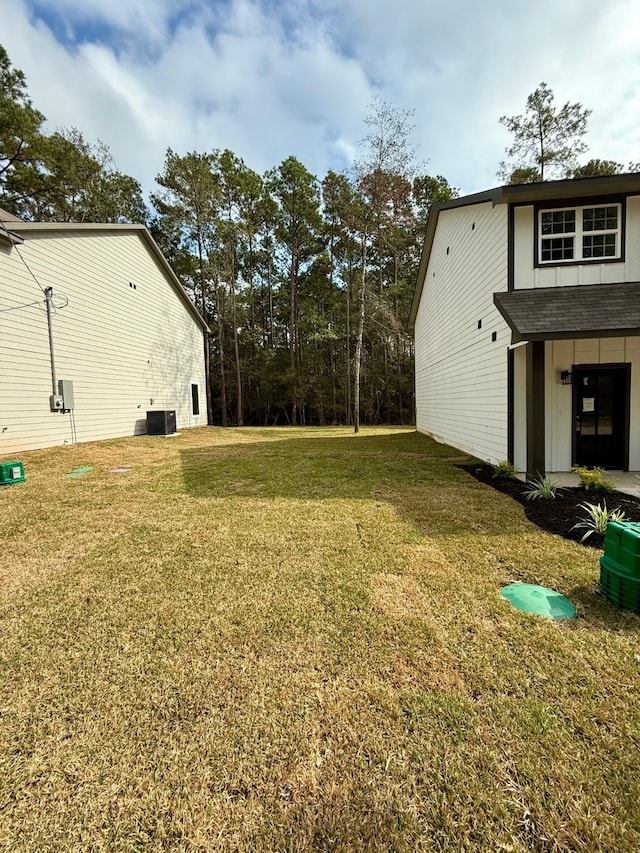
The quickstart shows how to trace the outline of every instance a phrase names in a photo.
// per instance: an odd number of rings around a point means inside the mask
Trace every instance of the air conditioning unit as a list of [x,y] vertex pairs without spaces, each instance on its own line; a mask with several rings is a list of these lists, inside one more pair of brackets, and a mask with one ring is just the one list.
[[158,410],[156,411],[147,411],[147,435],[169,435],[176,432],[176,410]]

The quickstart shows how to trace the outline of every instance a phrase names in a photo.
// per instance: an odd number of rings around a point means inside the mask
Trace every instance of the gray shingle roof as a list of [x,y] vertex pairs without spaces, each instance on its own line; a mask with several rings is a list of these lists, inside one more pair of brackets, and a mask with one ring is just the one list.
[[494,293],[494,303],[512,330],[512,342],[574,338],[640,335],[640,282],[517,290],[510,292]]

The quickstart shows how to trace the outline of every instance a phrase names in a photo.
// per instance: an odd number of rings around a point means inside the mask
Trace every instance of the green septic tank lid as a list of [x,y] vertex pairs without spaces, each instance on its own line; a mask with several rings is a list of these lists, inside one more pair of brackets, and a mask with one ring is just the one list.
[[503,597],[510,601],[513,606],[522,611],[539,615],[555,620],[561,620],[576,617],[576,609],[566,597],[550,589],[541,586],[523,583],[514,583],[503,588],[501,592]]

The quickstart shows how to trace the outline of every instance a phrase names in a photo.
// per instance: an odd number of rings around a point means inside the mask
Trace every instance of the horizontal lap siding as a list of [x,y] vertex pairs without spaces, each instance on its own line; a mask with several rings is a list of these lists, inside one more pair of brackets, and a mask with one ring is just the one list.
[[[146,432],[146,410],[162,408],[176,409],[179,428],[206,422],[206,418],[191,416],[191,381],[197,382],[204,400],[203,333],[137,233],[29,233],[20,251],[43,287],[52,286],[55,294],[68,297],[68,306],[55,310],[54,331],[57,377],[74,381],[76,431],[79,442]],[[72,441],[71,416],[48,411],[51,380],[47,323],[43,294],[21,261],[16,250],[0,253],[0,455]],[[8,312],[2,309],[38,299],[40,305]]]
[[[419,430],[482,458],[505,459],[507,454],[507,348],[511,340],[508,328],[493,305],[493,292],[506,290],[507,272],[507,220],[505,207],[484,204],[440,212],[421,301],[415,323],[417,426]],[[497,332],[497,341],[492,341],[492,332]]]

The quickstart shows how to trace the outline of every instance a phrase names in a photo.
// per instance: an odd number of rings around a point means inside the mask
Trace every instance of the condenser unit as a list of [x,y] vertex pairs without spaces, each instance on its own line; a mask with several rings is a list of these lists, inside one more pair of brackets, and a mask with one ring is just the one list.
[[147,411],[147,434],[152,435],[169,435],[176,432],[176,410],[156,410],[154,411]]

